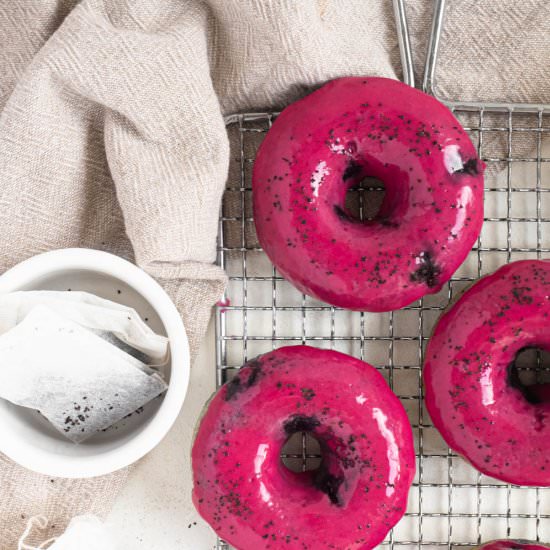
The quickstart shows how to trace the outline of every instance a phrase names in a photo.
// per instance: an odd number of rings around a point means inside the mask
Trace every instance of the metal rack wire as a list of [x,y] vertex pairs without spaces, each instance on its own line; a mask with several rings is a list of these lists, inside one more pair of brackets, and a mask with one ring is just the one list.
[[[406,408],[414,431],[417,456],[417,476],[412,488],[405,517],[390,533],[382,547],[448,548],[479,545],[482,541],[508,537],[550,541],[550,489],[519,487],[502,483],[480,474],[447,447],[431,423],[423,404],[422,365],[425,345],[440,313],[465,286],[504,263],[518,259],[550,257],[550,152],[543,152],[543,136],[550,135],[550,106],[446,102],[468,132],[487,166],[485,225],[477,244],[464,264],[439,294],[426,297],[402,310],[381,314],[352,312],[332,307],[299,293],[277,273],[261,250],[256,239],[252,217],[250,173],[256,149],[277,114],[254,113],[231,116],[227,121],[233,146],[232,163],[220,219],[219,262],[229,275],[228,302],[217,309],[217,381],[220,386],[249,358],[280,346],[299,343],[339,350],[364,360],[378,367]],[[424,83],[426,92],[434,93],[438,44],[443,22],[444,0],[438,0],[436,8]],[[319,459],[308,438],[303,435],[283,457],[307,469],[309,460]],[[411,84],[410,48],[401,0],[395,1],[405,75]],[[545,355],[525,356],[520,367],[534,379],[548,381],[550,365]],[[372,197],[381,188],[368,185],[355,190],[359,216],[366,216]],[[230,548],[222,541],[218,541],[218,550]]]

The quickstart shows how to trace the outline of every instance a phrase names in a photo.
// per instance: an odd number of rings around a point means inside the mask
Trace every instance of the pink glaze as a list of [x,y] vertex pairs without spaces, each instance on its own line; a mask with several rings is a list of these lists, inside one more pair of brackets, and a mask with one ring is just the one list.
[[[260,243],[279,271],[302,292],[339,307],[370,311],[388,311],[406,306],[426,294],[437,292],[462,263],[479,235],[483,219],[483,165],[466,133],[448,109],[432,97],[397,81],[383,78],[353,78],[336,79],[284,110],[274,123],[260,147],[254,166],[253,181],[254,218]],[[345,206],[346,191],[367,176],[378,178],[385,184],[385,198],[376,219],[362,222],[351,217]]]
[[[239,550],[286,549],[290,550],[369,549],[381,542],[391,527],[403,516],[407,503],[407,495],[415,473],[415,460],[412,433],[405,411],[380,374],[371,365],[337,352],[302,346],[291,346],[263,355],[245,365],[236,377],[221,388],[211,402],[201,422],[192,451],[194,480],[193,501],[198,510],[221,537]],[[321,445],[323,459],[321,467],[313,472],[293,473],[282,464],[280,456],[283,445],[294,432],[310,431]]]
[[477,548],[480,550],[548,550],[549,546],[545,544],[538,543],[524,540],[496,540],[485,543]]
[[550,486],[550,394],[548,385],[521,387],[514,364],[516,355],[524,348],[535,347],[550,350],[550,260],[527,260],[510,263],[474,284],[439,321],[427,348],[424,372],[426,405],[433,421],[450,447],[463,455],[481,472],[504,481],[520,485]]

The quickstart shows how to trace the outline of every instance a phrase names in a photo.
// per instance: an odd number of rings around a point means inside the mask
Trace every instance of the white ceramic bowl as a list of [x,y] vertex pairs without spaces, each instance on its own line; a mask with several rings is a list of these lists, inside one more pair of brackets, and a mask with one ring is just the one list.
[[187,336],[180,315],[171,300],[158,283],[138,267],[116,256],[100,251],[85,249],[62,249],[38,255],[23,262],[0,276],[0,294],[21,290],[82,290],[133,307],[149,324],[154,331],[169,337],[171,359],[165,370],[165,377],[169,386],[167,393],[146,406],[141,414],[134,414],[107,431],[96,435],[86,442],[76,445],[66,439],[35,411],[19,407],[0,399],[0,451],[22,466],[34,471],[55,477],[91,477],[106,474],[132,464],[150,451],[163,439],[174,423],[182,406],[189,383],[190,362]]

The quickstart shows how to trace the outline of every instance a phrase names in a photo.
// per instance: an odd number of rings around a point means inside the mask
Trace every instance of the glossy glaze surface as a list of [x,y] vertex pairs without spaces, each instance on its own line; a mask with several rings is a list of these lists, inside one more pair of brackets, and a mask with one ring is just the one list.
[[[261,356],[240,370],[238,376],[222,387],[210,403],[200,425],[192,452],[194,479],[193,501],[198,510],[221,537],[239,550],[286,549],[291,550],[368,549],[377,545],[405,511],[408,492],[416,469],[411,427],[401,404],[374,367],[341,353],[304,346],[290,346]],[[283,445],[292,433],[308,430],[320,443],[323,456],[321,467],[313,472],[293,473],[282,464],[280,456]]]
[[520,349],[534,347],[550,351],[550,260],[527,260],[510,263],[474,284],[439,321],[427,348],[424,372],[426,406],[433,421],[450,447],[463,455],[481,472],[504,481],[520,485],[550,486],[550,384],[522,387],[513,364]]
[[478,547],[481,550],[548,550],[549,546],[545,544],[524,540],[495,540],[486,543]]
[[[259,149],[253,172],[254,217],[260,243],[279,271],[302,292],[334,305],[354,310],[389,311],[408,305],[425,294],[437,292],[464,260],[479,234],[483,218],[483,166],[468,136],[448,109],[433,98],[393,79],[349,77],[335,80],[284,110],[276,120]],[[345,207],[346,192],[367,176],[378,178],[385,184],[385,198],[375,220],[360,222]]]

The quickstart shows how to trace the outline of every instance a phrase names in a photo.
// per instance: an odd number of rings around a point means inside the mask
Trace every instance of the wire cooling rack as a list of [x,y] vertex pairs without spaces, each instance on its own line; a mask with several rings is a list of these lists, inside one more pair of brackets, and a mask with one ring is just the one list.
[[[518,538],[550,541],[550,489],[512,486],[483,475],[448,448],[432,424],[423,402],[422,371],[423,353],[434,324],[449,302],[474,280],[508,262],[528,258],[550,258],[550,149],[546,150],[544,136],[550,137],[550,108],[546,106],[447,103],[468,132],[486,165],[485,222],[480,238],[463,265],[439,294],[428,296],[402,310],[386,313],[360,313],[334,308],[299,293],[279,275],[260,248],[255,233],[252,212],[251,171],[255,153],[276,115],[272,113],[254,113],[231,116],[227,122],[232,145],[231,167],[221,213],[219,232],[219,262],[229,276],[226,304],[217,308],[217,384],[222,385],[247,359],[285,345],[302,344],[341,351],[376,365],[403,403],[413,427],[417,457],[417,474],[409,496],[407,513],[386,538],[381,548],[435,548],[470,547],[495,538]],[[285,448],[283,458],[292,468],[307,469],[320,458],[315,443],[304,434]],[[531,352],[518,360],[524,382],[550,381],[550,362],[545,354]],[[438,43],[443,19],[444,1],[437,1],[424,88],[433,94]],[[368,182],[352,193],[351,201],[360,217],[366,218],[384,190]],[[404,74],[410,84],[412,79],[406,22],[403,17],[401,0],[396,3]],[[218,550],[230,548],[222,541],[218,541]]]

